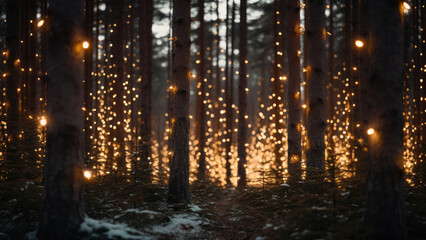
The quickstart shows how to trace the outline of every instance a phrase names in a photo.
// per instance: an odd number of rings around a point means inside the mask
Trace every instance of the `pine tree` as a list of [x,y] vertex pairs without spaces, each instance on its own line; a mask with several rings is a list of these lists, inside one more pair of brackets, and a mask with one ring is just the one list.
[[170,168],[169,193],[168,202],[171,203],[187,204],[191,202],[189,188],[189,97],[189,82],[190,70],[189,65],[191,40],[190,39],[190,29],[191,19],[190,12],[191,0],[173,0],[173,28],[172,65],[172,78],[173,90],[171,102],[172,113],[172,128],[171,151]]
[[47,128],[47,138],[45,172],[45,189],[42,219],[38,234],[40,239],[77,239],[77,232],[80,224],[83,220],[82,186],[83,178],[83,128],[84,122],[82,110],[83,102],[83,53],[82,42],[83,38],[84,6],[84,0],[67,1],[53,0],[49,4],[50,12],[49,17],[52,21],[49,26],[48,52],[47,59],[48,68],[47,97],[47,106],[46,110],[48,123]]
[[371,230],[366,239],[407,239],[407,230],[405,220],[405,215],[403,195],[403,130],[403,121],[402,117],[403,107],[402,99],[403,67],[403,44],[402,19],[400,9],[400,2],[396,0],[375,0],[368,2],[368,15],[371,28],[369,47],[368,45],[372,69],[369,79],[362,79],[368,88],[366,97],[372,110],[368,114],[369,139],[368,145],[369,163],[367,181],[367,203],[365,219],[366,227]]
[[[7,8],[6,45],[8,52],[6,61],[7,77],[7,111],[7,153],[6,158],[9,164],[18,161],[18,155],[17,155],[19,128],[18,130],[19,116],[19,103],[17,90],[19,81],[19,73],[18,69],[19,65],[18,58],[18,46],[19,42],[18,39],[19,17],[19,1],[13,0],[8,0],[6,10]],[[9,166],[9,171],[13,170],[16,167]]]
[[288,171],[290,176],[294,176],[300,172],[301,166],[301,115],[300,97],[301,99],[300,86],[301,77],[300,72],[300,17],[300,0],[288,0],[288,61],[289,65],[288,90],[289,119],[288,126]]
[[323,171],[325,167],[325,116],[324,111],[325,107],[324,102],[325,88],[324,84],[325,80],[325,55],[326,51],[325,46],[325,0],[308,0],[306,7],[307,15],[309,16],[306,20],[307,48],[307,66],[308,102],[307,137],[308,135],[307,164],[307,168],[316,168]]
[[247,145],[246,147],[247,139],[247,121],[248,123],[247,116],[247,63],[248,65],[247,58],[247,0],[241,0],[240,11],[240,47],[239,64],[240,64],[238,92],[239,93],[238,104],[239,108],[238,127],[238,187],[245,187],[247,183],[246,175],[247,151]]

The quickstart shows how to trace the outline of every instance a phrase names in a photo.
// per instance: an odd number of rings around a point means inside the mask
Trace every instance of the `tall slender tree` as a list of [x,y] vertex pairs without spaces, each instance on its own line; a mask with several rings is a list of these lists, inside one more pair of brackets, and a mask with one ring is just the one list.
[[397,0],[370,0],[368,4],[368,15],[371,28],[369,50],[372,68],[370,77],[362,80],[368,87],[368,95],[362,97],[367,97],[368,103],[374,110],[369,112],[367,117],[370,130],[368,149],[369,159],[367,182],[367,205],[365,219],[366,227],[371,230],[366,239],[407,239],[407,230],[405,220],[405,215],[403,195],[403,121],[402,117],[403,107],[402,99],[403,69],[403,44],[402,19],[400,10],[401,2]]
[[47,136],[45,174],[45,191],[42,218],[38,234],[39,239],[77,239],[77,232],[84,216],[82,198],[83,168],[83,128],[84,122],[82,110],[83,104],[83,52],[82,43],[84,32],[83,26],[84,20],[84,0],[67,1],[51,0],[49,5],[50,15],[47,64],[48,64],[47,101],[47,106],[46,110],[48,123],[47,128]]
[[[226,169],[226,182],[229,186],[231,184],[231,180],[232,175],[230,159],[231,159],[231,150],[233,139],[233,110],[232,106],[233,102],[234,76],[233,74],[234,44],[235,14],[235,3],[236,2],[232,1],[232,10],[229,7],[227,0],[227,6],[226,29],[226,48],[225,52],[226,56],[226,64],[225,68],[226,80],[226,133],[226,145],[225,149]],[[231,26],[229,29],[229,15],[230,9],[232,12],[231,17]],[[231,52],[229,55],[229,35],[231,38]]]
[[[18,91],[19,75],[18,46],[19,42],[18,40],[19,18],[19,1],[13,0],[8,0],[6,8],[7,17],[6,36],[6,41],[7,53],[6,57],[7,83],[7,134],[8,135],[7,142],[7,153],[6,158],[9,164],[17,160],[17,153],[19,129],[18,130],[19,116],[19,108]],[[9,166],[11,171],[16,167]]]
[[308,113],[307,126],[308,145],[307,150],[307,168],[316,168],[322,170],[325,168],[325,116],[324,112],[325,108],[324,102],[325,90],[324,81],[325,83],[325,52],[326,54],[325,43],[326,33],[325,26],[325,0],[308,0],[306,7],[306,10],[309,17],[306,20],[307,48],[307,73],[308,95],[308,100],[309,104],[307,109]]
[[247,0],[241,0],[240,4],[240,42],[239,65],[240,68],[239,73],[239,79],[238,90],[239,94],[238,103],[238,107],[239,112],[238,119],[238,187],[245,187],[247,183],[246,175],[247,151],[247,134],[248,129],[247,108],[247,95],[248,91],[247,84],[247,66],[248,62],[247,57]]
[[198,179],[201,180],[205,179],[206,166],[206,117],[205,108],[207,99],[206,98],[206,84],[207,80],[205,72],[206,64],[206,52],[205,39],[204,0],[198,0],[198,19],[200,23],[198,33],[199,57],[197,61],[198,65],[197,72],[197,77],[198,81],[197,86],[196,116],[196,137],[198,144]]
[[301,48],[300,39],[300,0],[288,0],[288,61],[289,65],[288,90],[289,120],[288,125],[288,171],[290,176],[294,176],[300,171],[301,167],[301,108],[300,103],[301,105],[300,97],[301,99],[300,86],[301,77],[300,70],[300,46]]
[[140,36],[139,36],[141,63],[141,120],[140,135],[141,139],[140,141],[141,165],[142,175],[138,176],[145,182],[149,182],[151,173],[150,159],[151,155],[151,123],[152,113],[151,109],[152,97],[152,42],[153,0],[139,0],[139,12],[140,16],[139,23],[139,30]]
[[117,165],[117,169],[121,172],[125,172],[126,168],[125,136],[125,130],[124,115],[123,111],[124,107],[124,86],[125,72],[124,57],[125,37],[124,26],[125,28],[124,11],[124,0],[117,0],[111,2],[115,13],[114,22],[112,52],[112,58],[113,70],[111,75],[112,81],[112,98],[110,99],[112,102],[112,111],[115,128],[113,126],[112,143],[114,151],[114,159]]
[[173,203],[182,203],[187,204],[191,202],[189,187],[189,115],[189,83],[190,69],[189,65],[190,55],[190,47],[191,43],[190,36],[191,16],[190,14],[191,0],[173,0],[173,28],[172,65],[172,79],[173,89],[171,105],[172,111],[172,128],[171,151],[170,168],[169,191],[168,202]]
[[284,153],[284,115],[284,89],[283,68],[284,64],[283,47],[283,37],[281,25],[282,13],[280,12],[281,8],[280,1],[276,0],[274,1],[273,28],[273,34],[274,38],[273,49],[274,54],[273,75],[273,91],[272,98],[274,110],[273,112],[275,128],[271,131],[274,133],[275,144],[274,148],[275,160],[275,168],[274,170],[275,176],[278,181],[282,180]]

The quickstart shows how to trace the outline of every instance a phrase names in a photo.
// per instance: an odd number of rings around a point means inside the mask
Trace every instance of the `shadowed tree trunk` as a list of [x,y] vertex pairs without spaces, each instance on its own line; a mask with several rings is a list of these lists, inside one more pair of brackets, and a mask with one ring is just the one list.
[[197,77],[198,81],[197,85],[196,118],[195,128],[196,126],[196,137],[198,144],[198,150],[197,154],[198,160],[198,180],[205,180],[206,164],[206,155],[205,151],[206,133],[206,102],[206,89],[205,64],[206,57],[205,54],[205,32],[204,9],[204,0],[198,0],[198,19],[200,23],[200,26],[198,30],[198,38],[199,52],[200,54],[198,60]]
[[187,204],[191,202],[189,188],[189,115],[189,82],[190,70],[189,65],[191,40],[190,39],[190,31],[191,19],[190,12],[191,0],[173,0],[173,23],[172,67],[172,80],[173,88],[171,106],[173,115],[171,120],[172,124],[171,154],[170,165],[169,193],[168,200],[169,203],[180,203]]
[[17,151],[18,141],[19,105],[18,94],[17,90],[19,81],[19,73],[18,50],[19,38],[18,40],[19,18],[19,10],[18,1],[14,0],[8,0],[6,8],[7,15],[6,36],[6,45],[8,52],[6,56],[7,82],[7,133],[8,136],[7,141],[7,152],[6,157],[8,164],[14,164],[9,166],[9,171],[15,171],[14,162],[18,161]]
[[[142,175],[138,177],[144,182],[149,182],[151,175],[150,156],[151,158],[151,118],[152,86],[152,30],[153,4],[152,0],[139,0],[140,8],[139,12],[140,16],[139,28],[140,32],[140,45],[141,67],[141,114],[141,126],[140,131],[141,141],[140,139],[141,166],[139,167],[142,171]],[[139,172],[139,169],[135,170]]]
[[300,0],[288,0],[288,57],[289,67],[288,90],[289,119],[288,128],[288,171],[291,177],[299,173],[301,169],[301,124],[300,87],[301,76],[300,71],[300,28]]
[[84,59],[85,57],[84,82],[85,83],[84,90],[85,122],[85,129],[84,127],[85,135],[85,154],[86,162],[90,167],[94,163],[90,160],[92,147],[92,141],[91,137],[93,133],[92,127],[93,117],[92,112],[93,80],[91,73],[92,73],[93,59],[93,41],[92,37],[93,33],[93,0],[86,0],[86,8],[85,12],[86,22],[86,29],[85,38],[89,43],[89,47],[90,48],[86,49]]
[[114,0],[112,3],[113,13],[115,13],[113,24],[116,26],[113,29],[112,62],[113,66],[112,83],[112,110],[114,122],[113,124],[117,128],[113,129],[113,139],[112,143],[114,151],[114,159],[117,165],[117,169],[122,175],[126,169],[125,137],[125,126],[123,108],[124,110],[124,87],[125,71],[124,58],[125,36],[124,28],[125,28],[124,14],[125,8],[124,0]]
[[247,112],[247,95],[248,91],[247,86],[247,39],[247,0],[241,0],[240,11],[240,49],[239,62],[240,66],[239,77],[239,89],[238,87],[239,96],[238,100],[239,102],[238,135],[238,187],[245,187],[247,183],[246,176],[247,150],[248,146],[246,146],[247,140],[247,125],[248,119],[246,118]]
[[50,15],[47,63],[48,72],[47,93],[47,106],[46,110],[48,123],[47,128],[47,136],[45,174],[45,188],[43,213],[38,234],[39,239],[78,239],[76,234],[83,217],[82,189],[83,175],[83,128],[84,122],[82,110],[83,102],[83,51],[82,44],[84,31],[83,27],[84,17],[84,0],[65,1],[51,0],[49,5]]
[[[234,83],[233,78],[233,66],[234,52],[233,54],[234,46],[235,8],[235,3],[233,0],[232,3],[231,30],[228,25],[229,17],[229,13],[228,15],[230,9],[227,2],[227,8],[226,27],[227,31],[226,36],[226,65],[225,67],[226,81],[226,134],[227,136],[225,154],[226,152],[226,179],[227,185],[231,184],[232,171],[230,162],[231,156],[231,150],[233,139],[233,110],[232,106],[233,102],[233,87]],[[231,37],[231,53],[229,56],[229,34]]]
[[368,148],[369,162],[367,181],[367,203],[365,219],[367,230],[371,230],[368,234],[367,239],[407,239],[403,193],[403,121],[402,117],[403,107],[402,99],[403,69],[403,37],[400,7],[401,2],[396,0],[372,0],[367,3],[371,30],[370,41],[368,45],[372,68],[370,77],[362,80],[368,87],[368,103],[373,110],[368,112],[367,123],[369,128],[373,128],[375,132],[369,136]]
[[282,15],[280,1],[274,0],[273,34],[274,38],[273,48],[274,54],[273,77],[273,100],[272,98],[274,110],[273,112],[275,128],[272,131],[274,136],[275,142],[274,147],[275,161],[275,165],[274,169],[275,177],[278,182],[282,181],[283,175],[284,147],[284,89],[283,68],[284,64],[283,45],[283,37],[281,25],[282,23]]
[[325,89],[324,85],[325,79],[325,55],[326,51],[325,46],[325,0],[308,0],[306,7],[307,15],[310,17],[306,19],[307,49],[307,73],[308,95],[308,100],[309,104],[308,108],[307,131],[308,140],[307,149],[307,168],[315,168],[320,170],[324,170],[325,166],[325,116],[324,112],[325,108],[324,101]]

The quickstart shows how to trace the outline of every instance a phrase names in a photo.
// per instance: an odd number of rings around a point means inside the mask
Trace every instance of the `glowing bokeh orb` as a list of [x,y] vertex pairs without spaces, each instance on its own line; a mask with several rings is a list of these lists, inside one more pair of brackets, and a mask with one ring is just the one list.
[[89,47],[89,42],[88,41],[84,41],[82,46],[83,46],[84,49],[88,49]]
[[364,46],[364,45],[363,41],[359,40],[356,40],[355,43],[356,47],[360,48]]
[[367,130],[367,134],[370,135],[374,134],[375,132],[376,131],[372,128],[370,128]]
[[88,179],[91,179],[92,175],[91,172],[86,170],[85,172],[84,170],[84,177]]
[[40,125],[42,126],[46,126],[47,122],[47,120],[43,117],[40,121]]

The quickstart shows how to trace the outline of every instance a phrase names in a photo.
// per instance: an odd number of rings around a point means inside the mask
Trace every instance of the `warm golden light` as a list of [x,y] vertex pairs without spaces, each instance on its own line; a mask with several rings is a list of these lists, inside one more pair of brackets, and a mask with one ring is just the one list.
[[86,170],[85,172],[84,170],[84,177],[88,179],[91,179],[92,175],[91,172]]
[[372,128],[370,128],[367,130],[367,134],[370,135],[374,134],[375,132],[376,131]]
[[356,47],[360,48],[364,46],[364,45],[363,41],[359,40],[356,40],[355,43]]
[[42,126],[46,126],[47,122],[47,121],[43,116],[42,119],[40,121],[40,125]]
[[89,42],[88,41],[84,41],[82,46],[83,46],[84,49],[88,49],[89,47]]
[[403,2],[403,6],[405,10],[410,10],[411,8],[411,7],[407,2]]
[[41,20],[37,23],[38,28],[39,27],[42,27],[43,26],[45,21],[43,19]]

